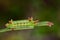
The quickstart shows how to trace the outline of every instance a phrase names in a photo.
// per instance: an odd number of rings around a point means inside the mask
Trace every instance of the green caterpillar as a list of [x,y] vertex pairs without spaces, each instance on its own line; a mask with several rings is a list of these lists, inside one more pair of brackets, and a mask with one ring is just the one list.
[[4,32],[14,30],[21,30],[30,29],[34,29],[35,26],[47,26],[51,27],[53,24],[53,23],[48,21],[40,22],[37,20],[35,20],[34,22],[33,17],[29,17],[29,18],[25,20],[21,20],[13,21],[12,19],[8,22],[10,23],[5,24],[6,28],[1,30],[0,31],[0,32]]

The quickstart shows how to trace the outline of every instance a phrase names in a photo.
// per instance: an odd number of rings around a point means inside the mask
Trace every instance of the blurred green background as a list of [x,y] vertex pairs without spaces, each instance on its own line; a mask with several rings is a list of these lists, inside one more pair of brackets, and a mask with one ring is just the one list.
[[[8,32],[8,34],[5,33],[1,34],[1,38],[0,38],[1,40],[25,40],[24,37],[21,36],[19,36],[19,33],[20,35],[22,34],[23,35],[25,34],[26,38],[29,37],[29,40],[33,31],[33,34],[34,34],[33,37],[35,37],[34,35],[39,35],[39,37],[37,39],[34,39],[34,40],[38,40],[41,35],[41,34],[51,34],[51,33],[57,36],[60,38],[60,36],[57,35],[60,35],[60,0],[0,0],[0,28],[6,28],[4,26],[5,23],[7,23],[10,19],[13,19],[13,20],[21,20],[21,19],[25,19],[31,16],[33,16],[34,17],[34,19],[39,19],[40,21],[50,21],[54,23],[54,26],[51,27],[50,29],[49,27],[37,27],[34,30],[30,31],[30,30],[22,31],[25,32],[23,34],[20,31],[16,33],[13,32],[12,34],[10,34],[11,32],[10,33]],[[9,36],[6,36],[6,35],[9,35]],[[5,39],[5,37],[7,38]],[[28,40],[28,39],[25,39]],[[26,31],[28,31],[26,32]],[[16,37],[14,38],[14,37]],[[21,34],[20,33],[21,33]],[[31,33],[31,34],[30,34]],[[4,35],[3,34],[4,34]],[[28,34],[28,35],[27,34]],[[2,35],[3,35],[3,36]],[[27,35],[27,36],[26,35]],[[37,37],[37,36],[36,36]],[[21,39],[22,38],[22,39]],[[32,40],[32,39],[31,40]]]

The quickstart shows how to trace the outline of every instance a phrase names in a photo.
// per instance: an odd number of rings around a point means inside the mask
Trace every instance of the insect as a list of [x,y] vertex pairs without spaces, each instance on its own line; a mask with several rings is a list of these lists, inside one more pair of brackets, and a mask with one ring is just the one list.
[[51,22],[47,21],[39,22],[39,20],[35,20],[34,22],[33,17],[28,17],[28,19],[24,20],[19,20],[13,21],[12,19],[7,23],[5,24],[6,28],[0,31],[0,32],[4,32],[14,30],[21,30],[30,29],[34,29],[35,26],[47,26],[52,27],[50,26],[55,25]]

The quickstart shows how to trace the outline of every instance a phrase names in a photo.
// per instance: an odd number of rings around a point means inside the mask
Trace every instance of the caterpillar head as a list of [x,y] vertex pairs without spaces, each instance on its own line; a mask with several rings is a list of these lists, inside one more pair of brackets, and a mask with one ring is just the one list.
[[9,22],[8,20],[8,23],[5,24],[6,28],[10,23],[11,25],[13,22],[12,18]]

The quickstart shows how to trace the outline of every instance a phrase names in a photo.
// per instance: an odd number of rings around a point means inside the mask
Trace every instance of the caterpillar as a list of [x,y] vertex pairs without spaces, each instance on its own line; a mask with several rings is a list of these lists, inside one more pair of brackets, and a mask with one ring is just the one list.
[[5,24],[6,28],[0,31],[1,32],[9,31],[14,30],[21,30],[30,29],[34,29],[35,26],[49,26],[50,27],[55,24],[51,23],[53,22],[45,21],[39,22],[39,20],[35,20],[34,22],[33,17],[28,17],[28,19],[23,20],[19,20],[13,21],[12,19],[7,23]]

